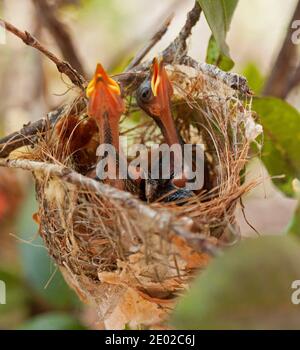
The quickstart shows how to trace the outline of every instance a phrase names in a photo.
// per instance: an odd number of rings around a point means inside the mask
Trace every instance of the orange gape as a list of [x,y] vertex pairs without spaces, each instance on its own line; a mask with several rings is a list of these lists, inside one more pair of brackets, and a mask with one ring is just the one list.
[[152,72],[151,87],[154,98],[152,102],[153,114],[156,114],[160,119],[160,121],[165,131],[164,136],[168,145],[170,146],[181,143],[180,139],[178,135],[172,115],[170,103],[171,103],[171,98],[173,94],[173,88],[166,71],[164,67],[163,61],[156,58],[154,58],[152,68]]
[[158,59],[159,58],[154,58],[152,68],[152,74],[151,85],[152,91],[154,96],[157,97],[158,103],[162,109],[161,113],[167,109],[170,109],[170,99],[173,94],[173,88],[163,64],[163,61]]
[[[151,87],[154,98],[153,105],[156,106],[164,132],[164,136],[167,143],[170,146],[177,144],[182,146],[182,141],[180,137],[176,128],[171,109],[171,98],[173,94],[173,88],[166,71],[164,67],[163,61],[156,58],[155,57],[153,61],[152,72]],[[171,181],[179,187],[184,187],[187,179],[183,178],[174,179]],[[180,161],[183,155],[179,152],[174,154],[174,160],[171,159],[171,167],[173,162]],[[181,176],[185,176],[182,173]]]
[[115,118],[119,119],[125,109],[124,103],[121,97],[121,93],[119,85],[111,78],[108,75],[103,68],[101,64],[98,64],[95,72],[94,77],[89,84],[86,90],[87,97],[89,98],[88,111],[89,116],[95,118],[96,122],[103,117],[104,113],[108,114],[110,118]]
[[[111,78],[108,75],[103,68],[101,64],[98,64],[93,78],[86,89],[86,94],[89,99],[88,106],[88,115],[95,120],[98,126],[100,139],[100,144],[110,144],[115,148],[117,157],[123,157],[122,152],[119,146],[119,121],[121,116],[125,109],[125,106],[121,94],[119,85]],[[120,189],[124,189],[125,185],[123,180],[114,178],[118,173],[118,164],[117,160],[108,153],[108,171],[109,179],[105,182]]]

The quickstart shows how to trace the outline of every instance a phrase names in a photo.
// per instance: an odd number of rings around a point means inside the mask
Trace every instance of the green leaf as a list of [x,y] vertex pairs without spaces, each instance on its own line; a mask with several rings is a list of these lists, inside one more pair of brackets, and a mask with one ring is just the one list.
[[262,154],[262,159],[271,176],[285,175],[284,179],[273,179],[274,183],[288,196],[293,196],[294,192],[292,186],[292,182],[294,178],[300,178],[300,159],[299,155],[300,137],[300,113],[293,107],[286,102],[276,98],[268,97],[263,98],[255,98],[253,102],[253,110],[257,112],[260,118],[260,122],[263,126],[264,130],[264,136]]
[[21,325],[18,329],[25,330],[82,330],[86,328],[75,318],[65,313],[52,312],[37,316],[29,320]]
[[206,62],[214,65],[225,71],[228,71],[232,69],[234,65],[234,63],[231,58],[227,57],[228,56],[223,55],[218,46],[214,37],[215,36],[211,36],[210,40],[208,45],[207,52]]
[[298,236],[296,237],[300,238],[300,182],[298,179],[294,179],[293,182],[293,187],[295,194],[295,195],[298,200],[298,204],[293,217],[290,223],[287,228],[287,233],[291,235]]
[[299,329],[300,321],[299,305],[294,305],[291,298],[294,291],[292,287],[293,281],[300,279],[300,242],[291,236],[266,236],[256,239],[247,239],[237,246],[226,251],[224,255],[214,260],[208,267],[193,283],[189,292],[179,302],[171,319],[172,325],[180,329]]
[[29,309],[30,295],[28,290],[24,286],[24,282],[21,277],[18,271],[11,268],[6,268],[1,265],[0,272],[0,280],[5,283],[6,297],[6,304],[0,304],[0,329],[12,329],[26,318],[27,318],[30,311]]
[[66,284],[59,270],[54,265],[48,254],[47,250],[40,236],[37,235],[38,227],[32,218],[32,214],[37,211],[37,206],[34,189],[30,188],[27,198],[18,221],[18,227],[17,231],[22,239],[29,243],[21,243],[19,247],[24,277],[31,288],[34,292],[51,306],[58,308],[68,308],[74,306],[79,305],[78,299],[75,294]]
[[229,53],[229,49],[226,40],[226,35],[229,30],[234,11],[237,5],[238,0],[197,0],[203,11],[217,44],[223,55],[230,57]]
[[265,78],[256,64],[252,62],[249,62],[244,69],[243,68],[242,74],[247,80],[249,86],[252,91],[257,95],[259,95],[262,91],[265,84]]
[[293,217],[288,227],[287,232],[288,234],[296,236],[299,238],[300,238],[300,201],[299,201]]

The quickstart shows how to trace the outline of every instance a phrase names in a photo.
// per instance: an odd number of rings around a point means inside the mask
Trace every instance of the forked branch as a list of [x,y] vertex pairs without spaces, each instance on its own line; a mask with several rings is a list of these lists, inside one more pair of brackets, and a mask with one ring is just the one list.
[[129,72],[130,71],[140,63],[149,52],[161,39],[167,31],[170,24],[173,18],[173,14],[167,18],[161,26],[154,34],[151,38],[149,42],[140,50],[132,60],[126,69],[125,72]]
[[0,140],[0,158],[4,158],[8,157],[10,153],[19,148],[25,146],[34,145],[36,141],[37,137],[42,135],[53,127],[59,118],[63,114],[64,108],[63,106],[55,111],[49,113],[47,117],[39,120],[35,122],[24,125],[22,129],[9,135],[5,137]]
[[84,69],[80,59],[76,50],[72,39],[64,23],[60,21],[55,10],[55,6],[46,0],[42,1],[38,0],[32,0],[37,10],[39,17],[41,18],[47,29],[51,34],[53,38],[56,42],[65,60],[81,75],[85,75]]
[[178,35],[172,43],[163,51],[162,55],[165,62],[169,63],[180,62],[181,58],[187,54],[187,41],[191,34],[192,29],[197,23],[199,21],[202,10],[197,0],[192,10],[187,14],[187,18],[185,23]]
[[38,50],[52,61],[56,66],[59,72],[66,75],[71,81],[74,85],[78,87],[82,90],[84,90],[85,79],[67,62],[62,60],[43,46],[37,39],[32,36],[29,32],[25,31],[24,32],[20,30],[8,22],[1,19],[1,22],[5,25],[6,30],[10,32],[21,39],[25,44],[34,48]]

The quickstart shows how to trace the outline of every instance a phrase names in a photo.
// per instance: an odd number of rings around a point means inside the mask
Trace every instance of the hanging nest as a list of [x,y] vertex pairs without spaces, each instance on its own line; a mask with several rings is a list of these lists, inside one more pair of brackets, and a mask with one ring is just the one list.
[[[98,136],[96,124],[86,116],[86,98],[81,94],[70,105],[62,107],[59,111],[60,117],[51,130],[40,134],[33,149],[12,154],[9,161],[11,166],[32,170],[36,181],[36,193],[39,206],[35,219],[39,224],[39,231],[47,246],[49,253],[62,272],[66,280],[83,301],[95,305],[100,319],[110,329],[161,327],[176,303],[177,297],[187,289],[195,274],[206,267],[212,257],[217,254],[226,243],[239,234],[234,214],[239,198],[253,187],[256,183],[241,183],[242,175],[247,159],[250,142],[262,131],[253,119],[251,109],[251,97],[244,95],[217,75],[202,72],[201,65],[192,67],[185,65],[167,65],[167,71],[174,88],[172,107],[177,126],[186,143],[204,144],[209,170],[210,191],[204,191],[183,205],[159,201],[147,204],[128,192],[123,192],[85,176],[88,171],[97,161],[95,156],[98,145]],[[123,87],[123,94],[127,101],[127,112],[122,121],[122,134],[127,135],[132,142],[147,144],[162,141],[156,126],[136,109],[133,98],[136,84]],[[138,127],[130,125],[130,115],[139,113]]]

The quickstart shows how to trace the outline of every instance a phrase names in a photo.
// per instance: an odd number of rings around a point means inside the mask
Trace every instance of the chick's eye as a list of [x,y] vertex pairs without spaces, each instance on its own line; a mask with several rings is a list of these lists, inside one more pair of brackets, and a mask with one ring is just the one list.
[[149,101],[152,95],[151,88],[147,87],[145,87],[141,90],[140,95],[140,97],[142,101],[146,102]]

